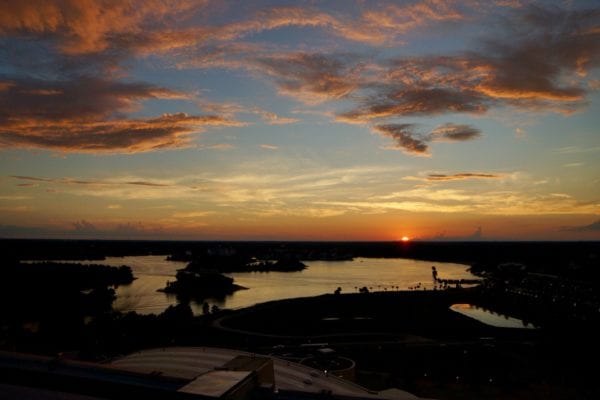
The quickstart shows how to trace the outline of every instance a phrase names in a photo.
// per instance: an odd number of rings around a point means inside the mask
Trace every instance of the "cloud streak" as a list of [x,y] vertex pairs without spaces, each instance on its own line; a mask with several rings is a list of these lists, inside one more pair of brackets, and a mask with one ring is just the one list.
[[472,173],[459,173],[450,175],[444,174],[429,174],[426,179],[429,181],[455,181],[459,180],[480,179],[497,179],[502,178],[502,175],[494,174]]
[[468,125],[447,123],[437,127],[431,132],[430,137],[431,141],[439,142],[442,141],[452,142],[469,141],[480,137],[481,133],[478,129]]
[[127,154],[188,147],[192,146],[192,135],[201,132],[208,126],[242,126],[242,123],[215,116],[192,116],[182,113],[177,114],[166,114],[158,118],[131,120],[126,119],[97,122],[77,122],[63,121],[57,123],[41,120],[28,121],[21,125],[10,125],[0,130],[0,148],[16,148],[43,149],[69,153],[83,153],[106,154],[123,153]]
[[20,176],[14,175],[9,177],[19,180],[50,183],[54,183],[72,185],[132,185],[137,186],[160,187],[165,187],[172,186],[171,184],[141,180],[127,181],[94,180],[81,180],[69,178],[43,178],[31,176]]
[[475,139],[481,137],[481,132],[476,128],[466,125],[457,125],[448,123],[437,127],[428,134],[420,134],[415,132],[416,124],[391,124],[377,125],[372,129],[380,135],[391,138],[395,144],[387,148],[397,149],[411,155],[424,156],[429,156],[429,142],[461,142]]

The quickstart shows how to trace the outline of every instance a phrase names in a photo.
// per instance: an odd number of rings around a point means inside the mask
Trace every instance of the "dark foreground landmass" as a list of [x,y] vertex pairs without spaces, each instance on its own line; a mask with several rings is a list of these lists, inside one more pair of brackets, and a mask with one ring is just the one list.
[[[0,303],[0,349],[51,355],[62,353],[84,360],[99,360],[145,348],[175,345],[228,347],[276,355],[293,360],[305,358],[324,346],[330,348],[339,355],[356,361],[356,382],[376,390],[397,386],[423,397],[449,399],[600,399],[594,364],[600,355],[599,243],[268,243],[51,241],[0,241],[4,260],[0,269],[6,286]],[[266,260],[344,259],[348,257],[399,257],[468,263],[483,282],[475,287],[463,288],[460,282],[438,286],[446,289],[434,291],[338,293],[309,298],[271,302],[236,311],[216,310],[195,318],[185,301],[159,315],[122,314],[111,310],[111,286],[120,283],[112,279],[93,277],[92,269],[76,272],[78,279],[55,279],[40,272],[32,273],[18,272],[24,278],[14,279],[15,272],[9,268],[22,259],[87,259],[118,255],[162,254],[173,257],[187,257],[191,263],[200,255],[210,253],[224,264],[232,254]],[[526,321],[539,329],[513,329],[492,327],[452,311],[449,306],[463,303],[476,305]],[[83,297],[95,292],[109,294],[94,302],[86,302]],[[190,267],[187,273],[198,273],[205,268]],[[35,301],[29,301],[20,293],[35,295]]]
[[280,356],[298,360],[311,353],[307,344],[325,343],[339,354],[357,361],[357,382],[374,389],[399,387],[424,397],[447,399],[562,399],[566,398],[589,399],[597,398],[600,391],[594,383],[596,371],[588,366],[599,354],[597,338],[600,332],[596,323],[575,322],[532,329],[495,328],[465,317],[448,309],[454,303],[476,304],[488,296],[484,289],[472,288],[440,291],[396,292],[321,296],[268,303],[224,315],[215,322],[230,335],[236,335],[247,344],[267,350],[272,343],[278,344],[270,350]]

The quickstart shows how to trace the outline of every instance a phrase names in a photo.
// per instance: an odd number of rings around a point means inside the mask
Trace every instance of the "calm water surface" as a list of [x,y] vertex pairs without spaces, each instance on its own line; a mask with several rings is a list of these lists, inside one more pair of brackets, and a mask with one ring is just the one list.
[[[313,261],[305,262],[308,268],[300,272],[236,273],[227,274],[235,279],[236,283],[249,289],[241,290],[223,299],[208,299],[209,304],[215,304],[222,308],[240,308],[267,301],[297,297],[314,296],[332,292],[338,287],[342,287],[342,293],[356,292],[359,287],[368,286],[372,291],[395,290],[405,290],[416,287],[420,283],[420,288],[432,288],[431,266],[435,265],[441,278],[448,279],[471,279],[475,277],[467,271],[467,266],[460,264],[398,259],[357,258],[351,261]],[[126,265],[130,266],[136,279],[132,284],[121,286],[117,289],[117,299],[113,306],[120,311],[134,311],[144,314],[162,312],[166,307],[177,303],[175,296],[156,291],[165,286],[167,280],[173,280],[177,270],[185,267],[187,263],[183,262],[166,261],[164,256],[132,256],[130,257],[111,257],[97,263],[115,266]],[[192,304],[195,314],[201,313],[201,306]]]

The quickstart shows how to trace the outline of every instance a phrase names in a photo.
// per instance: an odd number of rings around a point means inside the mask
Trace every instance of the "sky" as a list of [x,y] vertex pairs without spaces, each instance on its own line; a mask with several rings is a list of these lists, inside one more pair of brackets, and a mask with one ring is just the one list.
[[400,1],[358,0],[329,1],[131,0],[22,0],[0,2],[0,237],[31,238],[246,240],[398,240],[404,236],[422,240],[600,240],[600,6],[597,1],[455,0]]

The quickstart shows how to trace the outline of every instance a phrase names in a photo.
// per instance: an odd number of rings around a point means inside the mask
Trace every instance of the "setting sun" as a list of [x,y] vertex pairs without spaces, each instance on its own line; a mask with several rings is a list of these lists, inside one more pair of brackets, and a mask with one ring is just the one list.
[[410,241],[410,238],[406,236],[404,236],[400,239],[404,242],[406,242]]

